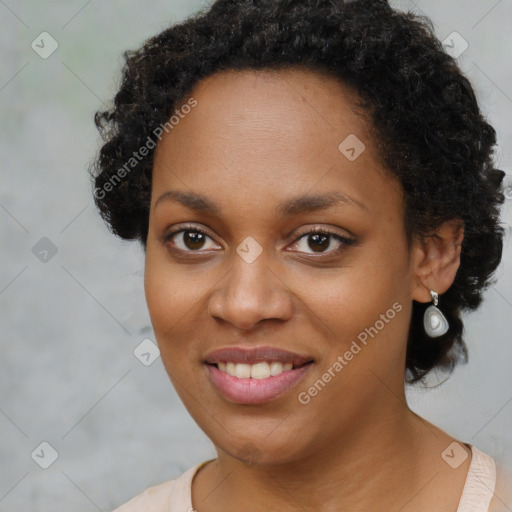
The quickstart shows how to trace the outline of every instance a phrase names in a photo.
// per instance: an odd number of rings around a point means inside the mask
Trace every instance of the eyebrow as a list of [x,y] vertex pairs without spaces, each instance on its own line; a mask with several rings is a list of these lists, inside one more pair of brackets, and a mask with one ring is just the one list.
[[[341,192],[332,192],[323,194],[297,196],[286,200],[277,206],[276,212],[284,216],[290,216],[323,210],[341,204],[351,204],[364,210],[369,211],[365,204]],[[221,211],[221,207],[205,196],[199,193],[171,190],[161,195],[156,201],[154,208],[164,201],[174,201],[184,206],[189,209],[200,213],[212,215],[220,215]]]

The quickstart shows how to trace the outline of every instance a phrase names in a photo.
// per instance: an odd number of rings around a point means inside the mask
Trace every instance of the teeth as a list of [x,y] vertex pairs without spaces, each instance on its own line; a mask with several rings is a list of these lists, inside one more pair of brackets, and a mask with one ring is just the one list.
[[236,366],[235,363],[231,362],[227,363],[226,364],[226,371],[229,375],[234,376],[235,376],[235,370]]
[[251,365],[247,364],[236,364],[235,367],[235,375],[236,377],[245,379],[250,378],[251,374]]
[[271,374],[269,364],[266,362],[263,362],[251,365],[250,374],[251,378],[256,379],[264,379],[270,377]]
[[249,378],[258,379],[264,379],[272,376],[276,376],[280,374],[284,371],[292,370],[293,366],[292,363],[283,363],[276,361],[270,362],[262,362],[251,364],[228,362],[219,362],[217,365],[219,370],[237,378],[245,379]]
[[275,375],[279,375],[283,370],[283,364],[275,361],[270,364],[270,375],[275,376]]

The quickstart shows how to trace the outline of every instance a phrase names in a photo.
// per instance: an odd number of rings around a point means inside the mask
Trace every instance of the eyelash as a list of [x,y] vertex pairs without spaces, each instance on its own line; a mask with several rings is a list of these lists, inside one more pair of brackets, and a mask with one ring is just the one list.
[[[321,227],[315,227],[301,234],[292,244],[292,245],[308,235],[321,234],[332,237],[336,240],[341,243],[339,248],[325,252],[317,253],[319,256],[326,255],[330,256],[337,255],[343,251],[348,246],[353,246],[356,241],[355,239],[342,236],[332,232],[325,228]],[[202,250],[184,250],[173,247],[169,247],[170,240],[176,235],[185,232],[192,232],[202,234],[209,238],[212,238],[204,231],[192,225],[186,225],[177,230],[171,232],[165,235],[163,239],[164,245],[168,247],[172,251],[181,255],[184,253],[196,253],[200,254]],[[313,253],[301,253],[304,254],[315,254]]]

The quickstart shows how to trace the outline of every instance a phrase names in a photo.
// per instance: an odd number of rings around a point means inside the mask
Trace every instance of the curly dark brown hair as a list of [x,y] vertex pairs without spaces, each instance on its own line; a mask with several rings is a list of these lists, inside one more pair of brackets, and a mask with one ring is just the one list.
[[126,51],[121,83],[111,109],[95,113],[95,123],[103,138],[103,145],[90,172],[94,183],[94,199],[101,215],[113,233],[124,239],[141,241],[145,251],[148,231],[154,136],[201,79],[222,70],[263,69],[305,69],[327,74],[357,91],[362,106],[369,114],[377,150],[384,166],[402,185],[406,200],[404,222],[409,248],[414,237],[428,235],[445,220],[457,218],[464,222],[464,238],[461,250],[461,262],[453,284],[442,297],[440,306],[450,325],[447,334],[434,339],[427,337],[423,329],[422,317],[427,305],[414,301],[408,341],[406,364],[406,383],[420,382],[434,367],[450,372],[457,363],[467,362],[467,349],[462,336],[464,331],[461,311],[477,309],[482,300],[482,291],[493,283],[490,279],[501,260],[504,230],[499,224],[499,210],[504,198],[501,185],[505,172],[495,168],[492,160],[496,136],[495,130],[482,116],[472,87],[452,57],[445,52],[429,18],[395,10],[384,0],[217,0],[212,6],[148,39],[139,50]]

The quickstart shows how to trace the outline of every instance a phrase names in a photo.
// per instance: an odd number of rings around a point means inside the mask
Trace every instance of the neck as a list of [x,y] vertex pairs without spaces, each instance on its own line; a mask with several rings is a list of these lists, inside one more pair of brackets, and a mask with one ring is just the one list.
[[323,511],[334,510],[391,510],[399,503],[405,503],[412,488],[416,486],[419,478],[417,464],[418,453],[425,427],[420,418],[393,396],[394,410],[381,408],[379,413],[365,418],[364,424],[358,422],[352,430],[336,434],[333,439],[323,439],[323,446],[317,446],[302,458],[278,464],[263,464],[248,465],[220,450],[218,459],[205,467],[198,475],[193,493],[194,503],[200,511],[265,510],[265,504],[272,503],[272,508],[285,512],[299,509]]

